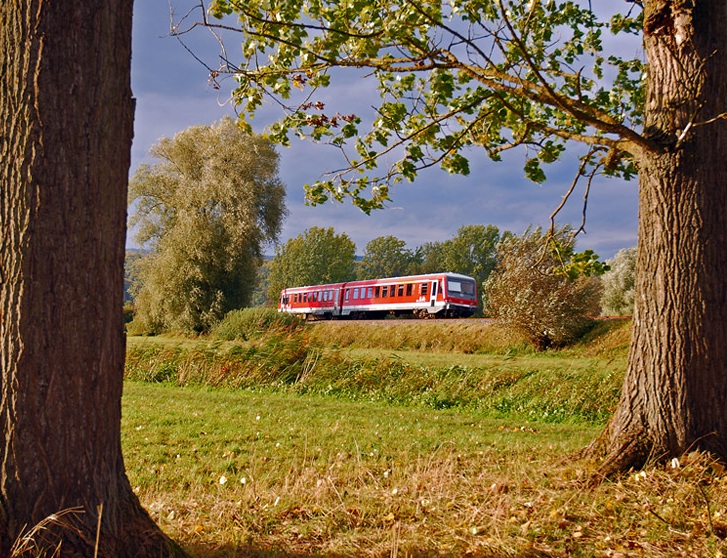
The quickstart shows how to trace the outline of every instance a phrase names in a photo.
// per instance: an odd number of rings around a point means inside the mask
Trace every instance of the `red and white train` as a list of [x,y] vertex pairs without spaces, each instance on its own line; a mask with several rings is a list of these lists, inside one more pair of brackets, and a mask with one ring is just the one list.
[[280,312],[300,314],[308,318],[360,318],[379,319],[391,315],[413,315],[421,318],[434,317],[469,317],[476,311],[478,301],[475,278],[455,273],[433,273],[428,274],[355,281],[322,285],[288,288],[281,290],[278,308]]

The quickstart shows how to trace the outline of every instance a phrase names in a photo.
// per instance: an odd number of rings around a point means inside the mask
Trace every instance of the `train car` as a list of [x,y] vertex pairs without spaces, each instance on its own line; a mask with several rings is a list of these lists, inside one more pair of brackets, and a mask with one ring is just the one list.
[[391,315],[397,316],[412,315],[422,318],[435,317],[469,317],[477,310],[477,291],[475,279],[465,275],[447,272],[346,282],[326,285],[286,288],[281,293],[278,309],[282,312],[302,314],[309,318],[381,318]]
[[303,315],[307,318],[330,319],[341,315],[340,303],[345,283],[287,288],[281,291],[278,307],[278,311]]

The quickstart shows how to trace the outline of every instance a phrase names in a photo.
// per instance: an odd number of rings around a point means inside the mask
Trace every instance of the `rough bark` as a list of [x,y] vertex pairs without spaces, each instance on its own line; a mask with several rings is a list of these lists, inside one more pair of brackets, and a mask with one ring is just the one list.
[[[46,529],[35,534],[33,556],[50,554],[60,542],[62,556],[94,556],[97,527],[100,523],[98,556],[170,556],[177,551],[141,507],[126,478],[120,443],[121,396],[125,342],[122,315],[126,196],[134,111],[130,82],[132,0],[80,1],[26,0],[22,2],[4,2],[0,8],[0,171],[1,183],[0,334],[2,341],[0,388],[0,555],[7,556],[14,540],[45,519]],[[52,515],[70,509],[75,511],[62,516]]]
[[727,460],[727,165],[727,123],[719,116],[727,110],[727,4],[722,0],[658,0],[645,2],[644,37],[648,66],[645,134],[661,148],[640,155],[640,205],[635,308],[631,349],[621,401],[610,423],[590,449],[593,455],[603,457],[601,472],[606,474],[638,467],[650,459],[675,457],[693,449],[705,450]]

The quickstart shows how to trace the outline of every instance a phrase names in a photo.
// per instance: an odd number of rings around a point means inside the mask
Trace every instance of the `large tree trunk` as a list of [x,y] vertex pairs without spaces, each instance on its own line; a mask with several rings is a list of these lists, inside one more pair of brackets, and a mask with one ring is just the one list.
[[[134,109],[130,86],[132,0],[74,1],[24,0],[0,5],[0,153],[1,199],[0,334],[2,341],[0,400],[0,555],[7,556],[14,540],[46,518],[51,517],[34,538],[39,547],[29,555],[49,555],[60,541],[62,556],[94,556],[97,528],[100,524],[98,556],[171,556],[177,551],[141,507],[126,478],[120,447],[121,394],[125,343],[122,315],[126,196]],[[75,507],[73,514],[51,515]]]
[[609,473],[643,465],[650,458],[676,457],[691,449],[703,449],[727,460],[727,122],[717,117],[727,110],[727,4],[722,0],[652,0],[645,3],[644,38],[649,64],[647,88],[645,134],[664,149],[640,156],[640,214],[635,313],[629,363],[619,407],[607,428],[591,448],[596,455],[606,456],[601,472]]

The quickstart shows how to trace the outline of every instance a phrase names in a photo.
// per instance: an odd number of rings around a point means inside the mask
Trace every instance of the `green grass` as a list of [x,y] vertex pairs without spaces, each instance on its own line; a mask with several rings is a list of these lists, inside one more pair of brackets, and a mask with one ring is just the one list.
[[408,546],[420,548],[419,537],[424,536],[432,550],[445,542],[454,548],[468,548],[456,539],[485,521],[488,510],[477,503],[489,489],[517,471],[528,478],[544,460],[559,459],[581,447],[595,434],[595,429],[502,422],[473,413],[429,410],[286,394],[262,394],[127,383],[124,401],[124,450],[133,487],[168,531],[183,531],[183,542],[194,533],[214,546],[220,542],[261,548],[282,544],[298,552],[324,551],[327,547],[352,556],[368,554],[373,540],[384,550],[395,521],[413,521],[417,528],[401,540]]

